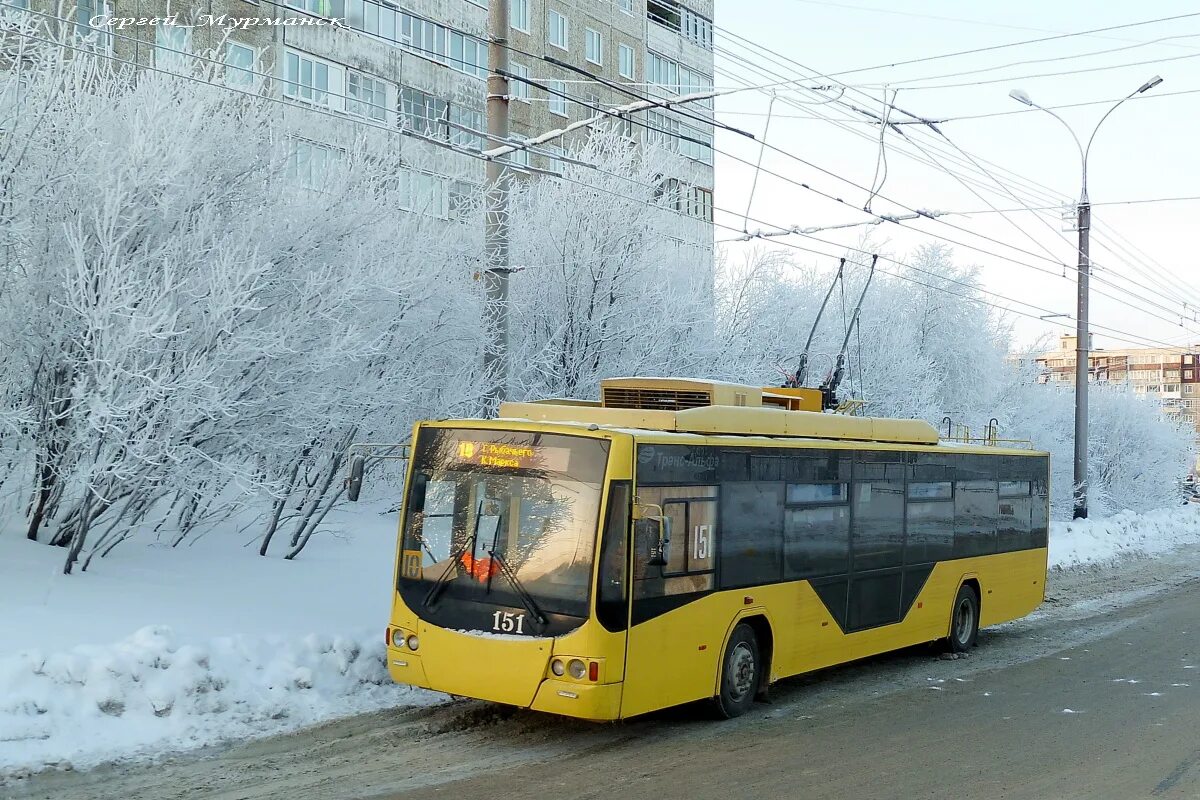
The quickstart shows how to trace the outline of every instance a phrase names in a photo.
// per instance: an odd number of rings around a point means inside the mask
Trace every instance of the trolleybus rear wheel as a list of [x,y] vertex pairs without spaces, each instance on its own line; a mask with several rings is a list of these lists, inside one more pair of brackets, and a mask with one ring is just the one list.
[[950,651],[954,653],[962,653],[967,651],[976,644],[979,626],[979,600],[973,588],[967,584],[963,584],[958,591],[952,610],[950,633],[948,638]]
[[753,703],[760,684],[762,664],[756,635],[750,625],[741,622],[735,628],[726,647],[722,664],[720,690],[714,701],[718,714],[725,718],[737,717],[746,712]]

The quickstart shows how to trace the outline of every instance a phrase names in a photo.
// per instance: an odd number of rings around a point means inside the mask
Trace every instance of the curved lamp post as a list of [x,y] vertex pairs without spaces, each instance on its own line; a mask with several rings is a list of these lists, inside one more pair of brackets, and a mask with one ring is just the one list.
[[1087,518],[1087,452],[1088,432],[1089,322],[1088,311],[1090,264],[1089,253],[1090,207],[1087,178],[1088,156],[1097,132],[1107,118],[1125,101],[1149,90],[1163,82],[1163,78],[1155,76],[1112,106],[1096,124],[1085,148],[1073,128],[1060,116],[1050,109],[1039,105],[1022,89],[1011,89],[1009,96],[1025,105],[1042,110],[1054,117],[1067,128],[1077,146],[1081,158],[1082,182],[1077,209],[1078,249],[1078,306],[1077,310],[1075,439],[1074,464],[1074,503],[1073,518]]

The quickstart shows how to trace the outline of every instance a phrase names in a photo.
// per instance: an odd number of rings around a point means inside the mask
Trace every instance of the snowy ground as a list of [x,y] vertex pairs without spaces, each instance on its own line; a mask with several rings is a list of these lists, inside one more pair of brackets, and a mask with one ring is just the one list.
[[336,533],[316,537],[295,561],[258,557],[254,549],[241,547],[253,533],[217,530],[182,550],[133,542],[123,546],[82,574],[62,576],[63,550],[25,541],[19,529],[8,525],[0,533],[0,773],[31,769],[85,767],[112,759],[134,758],[279,732],[367,710],[439,702],[443,696],[394,685],[386,673],[383,640],[389,609],[396,517],[368,505],[343,518]]
[[[268,735],[370,710],[441,702],[442,696],[391,685],[384,667],[383,628],[387,620],[396,517],[362,505],[340,522],[341,533],[317,538],[296,562],[261,558],[239,546],[251,535],[217,531],[184,551],[131,543],[81,576],[61,576],[61,551],[24,541],[13,527],[0,532],[0,733],[0,776],[29,770],[79,768],[115,759],[137,759],[241,738]],[[1052,525],[1051,565],[1065,571],[1136,555],[1155,556],[1200,540],[1200,507],[1183,507],[1136,515],[1127,512],[1102,520]]]

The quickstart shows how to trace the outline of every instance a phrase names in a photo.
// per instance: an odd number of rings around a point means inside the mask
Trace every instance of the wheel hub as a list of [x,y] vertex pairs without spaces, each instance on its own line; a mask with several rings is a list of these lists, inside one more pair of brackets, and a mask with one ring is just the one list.
[[964,645],[969,642],[974,622],[974,611],[973,606],[968,598],[963,598],[958,605],[956,616],[955,633],[956,639],[959,643]]
[[753,690],[756,677],[755,659],[750,647],[743,642],[736,645],[731,653],[729,661],[730,687],[730,693],[734,701],[740,700]]

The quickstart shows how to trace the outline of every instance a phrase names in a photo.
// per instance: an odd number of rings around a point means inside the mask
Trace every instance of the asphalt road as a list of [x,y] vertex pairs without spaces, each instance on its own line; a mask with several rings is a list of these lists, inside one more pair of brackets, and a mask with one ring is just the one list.
[[931,677],[926,685],[808,715],[762,707],[725,732],[721,723],[662,738],[642,736],[604,746],[561,762],[488,769],[471,777],[386,797],[399,799],[536,797],[720,800],[732,798],[906,798],[1061,799],[1200,798],[1200,581],[1192,581],[1145,605],[1133,623],[1101,638],[1029,661],[967,677]]
[[423,709],[395,709],[354,717],[278,737],[167,757],[155,763],[116,764],[81,772],[48,772],[0,786],[2,800],[394,800],[437,797],[471,800],[620,798],[624,800],[799,798],[806,800],[972,800],[1075,800],[1200,799],[1200,577],[1200,547],[1159,559],[1123,561],[1119,566],[1051,573],[1046,604],[1030,617],[980,632],[980,645],[968,659],[941,661],[933,648],[919,647],[775,684],[771,704],[757,704],[740,719],[717,723],[692,706],[617,724],[599,725],[472,701],[458,701]]

